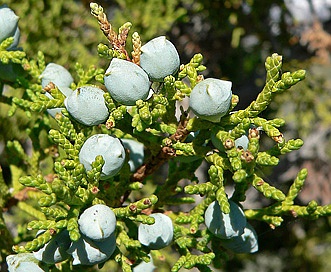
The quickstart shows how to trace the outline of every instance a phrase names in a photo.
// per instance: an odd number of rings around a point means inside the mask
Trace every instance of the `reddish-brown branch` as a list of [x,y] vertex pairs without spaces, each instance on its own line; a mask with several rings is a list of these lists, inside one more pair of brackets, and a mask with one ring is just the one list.
[[123,30],[119,35],[116,34],[108,20],[105,13],[103,13],[97,16],[97,17],[100,27],[100,28],[104,34],[107,38],[112,47],[119,51],[121,53],[125,54],[127,60],[131,62],[131,60],[128,53],[125,48],[126,40],[128,33],[129,29],[125,28]]
[[[171,146],[171,142],[168,146],[162,147],[158,154],[150,157],[148,161],[137,169],[136,171],[132,176],[132,181],[142,181],[146,177],[154,172],[164,163],[171,158],[176,156],[175,150]],[[183,114],[179,123],[177,127],[176,132],[168,138],[173,142],[184,141],[189,133],[186,127],[188,120],[187,115]]]
[[154,172],[162,165],[168,160],[176,155],[175,151],[173,148],[169,147],[166,146],[161,149],[157,155],[153,156],[150,157],[148,161],[138,168],[134,174],[132,176],[132,181],[141,181]]
[[[155,172],[158,168],[171,158],[175,157],[176,155],[175,149],[171,147],[171,143],[168,145],[170,146],[165,146],[161,148],[161,149],[157,154],[150,157],[147,162],[140,166],[136,171],[131,177],[131,182],[142,181],[148,176]],[[177,128],[176,132],[169,137],[170,141],[171,142],[183,141],[185,140],[189,132],[186,128],[188,120],[187,116],[183,114]],[[125,201],[129,195],[131,191],[127,191],[121,198],[121,204]]]

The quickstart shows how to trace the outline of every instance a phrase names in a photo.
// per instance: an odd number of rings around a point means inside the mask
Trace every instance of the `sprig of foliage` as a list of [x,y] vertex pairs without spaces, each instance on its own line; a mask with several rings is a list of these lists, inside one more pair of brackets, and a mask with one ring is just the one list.
[[[162,83],[153,83],[151,96],[144,101],[140,99],[132,106],[128,107],[117,102],[106,92],[104,97],[109,113],[108,121],[93,127],[80,124],[65,107],[65,96],[53,82],[42,88],[40,76],[45,66],[43,54],[39,52],[36,60],[25,58],[25,54],[8,52],[4,50],[12,40],[5,40],[0,46],[3,52],[2,62],[6,63],[9,59],[20,64],[27,74],[26,79],[18,80],[12,85],[25,90],[22,97],[12,97],[5,102],[13,106],[12,115],[16,109],[21,109],[38,120],[33,128],[27,131],[33,143],[29,156],[17,140],[6,143],[8,148],[17,154],[17,160],[28,165],[13,179],[14,193],[10,196],[15,198],[26,189],[34,192],[35,200],[26,196],[19,198],[18,207],[35,218],[27,224],[27,229],[45,231],[23,245],[12,246],[16,253],[37,251],[44,246],[60,231],[68,231],[71,242],[76,242],[83,237],[78,222],[83,211],[92,205],[101,204],[109,206],[116,215],[116,250],[112,257],[121,267],[123,271],[132,271],[132,262],[145,261],[151,249],[141,243],[137,237],[137,223],[152,225],[156,222],[149,214],[158,211],[163,211],[172,219],[174,230],[173,244],[180,256],[172,265],[171,271],[178,271],[182,268],[190,269],[196,267],[202,271],[210,271],[210,265],[217,262],[222,250],[215,245],[223,242],[206,228],[204,216],[209,205],[215,201],[219,202],[220,210],[225,215],[231,213],[229,199],[224,186],[232,186],[234,190],[231,200],[237,203],[245,200],[247,191],[251,186],[271,201],[271,205],[258,209],[246,209],[246,219],[263,221],[273,228],[280,226],[286,216],[300,217],[312,219],[331,215],[331,205],[320,206],[313,200],[306,206],[295,205],[294,201],[302,187],[307,174],[306,168],[301,170],[287,194],[261,178],[258,171],[260,166],[277,166],[280,156],[298,149],[304,144],[300,139],[285,139],[280,129],[286,122],[281,118],[267,119],[260,116],[270,105],[275,96],[287,91],[306,77],[303,70],[281,73],[282,57],[277,54],[268,57],[265,63],[266,73],[265,85],[258,97],[245,110],[233,111],[239,98],[233,94],[229,111],[219,122],[210,122],[196,116],[190,118],[187,111],[182,110],[180,118],[176,120],[176,103],[190,97],[193,88],[204,79],[201,73],[204,69],[202,54],[195,54],[190,62],[182,65],[177,73],[167,76]],[[138,139],[150,153],[141,165],[131,172],[128,157],[117,175],[102,180],[102,170],[107,158],[97,155],[87,171],[79,159],[79,153],[85,141],[96,133],[112,134],[123,138]],[[138,33],[132,35],[133,42],[132,55],[128,54],[127,41],[131,23],[125,23],[116,34],[100,5],[91,2],[91,13],[97,19],[102,31],[108,39],[109,45],[99,44],[98,49],[99,55],[108,59],[119,58],[139,64],[141,51],[141,41]],[[75,64],[78,82],[70,86],[74,88],[97,82],[102,89],[104,69],[91,66],[85,70],[81,64]],[[194,172],[205,160],[208,165],[208,180],[199,180]],[[260,136],[262,132],[273,141],[273,146],[267,150],[260,150]],[[1,209],[9,198],[8,188],[0,177]],[[168,166],[167,178],[155,183],[155,174],[162,165]],[[248,139],[247,149],[236,145],[236,140],[247,133]],[[57,107],[65,108],[53,118],[45,111]],[[180,211],[182,204],[191,204],[187,212]],[[150,181],[156,186],[151,193],[146,188]],[[41,166],[48,157],[48,167],[46,171]],[[192,195],[199,195],[203,199],[198,202]],[[179,206],[179,213],[171,210],[175,206]],[[0,216],[0,230],[4,226]],[[53,100],[46,96],[46,92],[52,95]],[[26,205],[26,198],[32,201]],[[181,183],[186,179],[188,184]]]

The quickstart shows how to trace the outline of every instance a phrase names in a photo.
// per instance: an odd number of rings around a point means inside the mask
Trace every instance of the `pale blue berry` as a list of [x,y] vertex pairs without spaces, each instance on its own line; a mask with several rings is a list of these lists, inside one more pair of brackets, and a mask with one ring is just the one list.
[[152,81],[163,81],[166,76],[176,73],[180,65],[180,61],[178,53],[174,45],[164,36],[160,36],[151,40],[141,47],[140,65],[149,76]]
[[208,207],[205,213],[205,223],[209,231],[216,236],[222,239],[228,239],[233,237],[240,236],[244,231],[247,221],[243,211],[237,204],[230,200],[229,202],[230,206],[230,213],[226,214],[221,211],[219,204],[217,201],[212,202]]
[[63,230],[54,237],[40,249],[37,251],[33,253],[35,258],[40,261],[50,264],[54,264],[62,261],[67,259],[70,255],[67,252],[68,249],[71,243],[70,236],[69,238],[69,233],[67,230]]
[[107,238],[114,233],[116,226],[116,218],[114,212],[107,206],[102,204],[98,204],[90,207],[83,212],[80,216],[78,222],[79,228],[81,232],[87,237],[92,240],[99,241],[103,240]]
[[98,125],[105,122],[109,116],[109,112],[107,107],[105,103],[104,95],[104,91],[98,87],[92,86],[84,86],[78,88],[67,97],[64,102],[65,106],[67,110],[74,119],[83,124],[87,126],[91,126]]
[[144,145],[141,143],[131,139],[121,139],[122,142],[124,147],[129,150],[129,160],[128,162],[130,167],[130,171],[133,172],[140,166],[142,165],[144,158]]
[[15,32],[13,36],[14,39],[12,44],[6,49],[9,50],[13,50],[17,49],[17,45],[19,44],[20,38],[20,31],[18,27],[17,27]]
[[6,5],[1,5],[0,8],[0,43],[4,40],[10,37],[14,36],[17,29],[19,17],[15,14],[13,10],[12,10]]
[[231,250],[235,252],[236,253],[253,253],[258,251],[258,237],[253,227],[248,223],[247,224],[242,235],[225,240],[222,240],[221,244],[226,248]]
[[102,241],[94,241],[82,235],[81,236],[78,241],[73,242],[67,252],[72,255],[73,259],[73,265],[92,265],[104,262],[111,257],[116,248],[116,237],[114,232],[112,235]]
[[102,168],[101,175],[100,179],[106,179],[116,175],[119,172],[123,165],[125,160],[125,150],[119,139],[116,138],[107,134],[96,134],[87,139],[83,145],[79,153],[79,160],[84,166],[87,171],[92,170],[92,163],[98,155],[102,156],[105,162]]
[[154,214],[149,215],[155,219],[155,223],[151,225],[145,224],[140,224],[138,228],[138,239],[140,243],[152,249],[160,249],[165,247],[171,243],[173,238],[173,225],[171,219],[167,216],[161,213],[154,213]]
[[122,59],[114,58],[111,62],[105,74],[104,78],[104,82],[105,86],[113,99],[118,102],[124,105],[130,106],[135,105],[137,100],[144,100],[147,98],[150,91],[150,82],[148,76],[144,71],[144,70],[137,65],[131,62]]
[[150,260],[151,261],[147,262],[142,261],[141,263],[134,267],[132,271],[135,272],[153,272],[155,269],[156,268],[153,262],[153,260],[151,256],[151,254],[149,254]]
[[232,97],[232,93],[231,88],[232,84],[230,81],[226,81],[213,78],[208,78],[198,83],[193,89],[190,95],[190,100],[189,104],[191,109],[196,115],[202,119],[207,120],[213,122],[219,122],[221,118],[228,112],[231,104]]
[[73,78],[68,70],[62,66],[58,64],[54,63],[49,63],[44,70],[40,76],[43,89],[48,83],[52,82],[57,86],[61,86],[70,87],[71,83],[74,81]]
[[238,148],[244,148],[242,149],[246,151],[248,147],[249,141],[248,137],[246,135],[242,135],[242,136],[236,139],[235,142],[235,146]]
[[[73,90],[68,87],[60,86],[58,86],[59,91],[65,96],[70,96],[72,94]],[[53,108],[51,109],[47,109],[47,112],[54,118],[57,113],[61,113],[62,109],[65,109],[63,108]],[[53,99],[54,99],[50,93],[46,92],[45,94],[48,98]]]
[[39,261],[35,258],[33,253],[21,253],[17,254],[9,255],[6,257],[6,261],[8,266],[8,271],[11,272],[46,272],[50,270],[47,267],[43,265],[42,267],[38,265]]
[[[213,128],[211,131],[211,140],[214,147],[221,151],[225,151],[224,146],[221,140],[216,137],[217,132],[218,134],[219,128]],[[249,141],[248,137],[246,135],[242,135],[242,136],[236,139],[235,138],[234,144],[235,142],[235,147],[240,148],[241,148],[246,151],[248,147]]]

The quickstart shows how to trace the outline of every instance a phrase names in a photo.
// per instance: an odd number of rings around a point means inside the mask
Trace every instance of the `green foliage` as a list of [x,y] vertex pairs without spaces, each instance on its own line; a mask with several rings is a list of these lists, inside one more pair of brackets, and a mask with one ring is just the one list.
[[141,0],[137,1],[128,0],[130,1],[118,0],[117,3],[118,7],[115,11],[113,21],[115,25],[119,25],[123,24],[123,20],[130,20],[133,24],[133,30],[141,34],[144,41],[148,41],[156,36],[163,34],[169,31],[174,23],[174,22],[187,20],[187,10],[180,4],[191,4],[194,2],[190,0],[179,1],[175,0],[166,1],[160,0],[145,1]]
[[19,25],[21,33],[21,43],[24,47],[24,51],[30,56],[34,55],[37,51],[44,51],[47,62],[53,61],[60,65],[75,64],[78,60],[85,68],[92,64],[97,65],[100,60],[95,53],[97,43],[102,39],[102,34],[96,28],[97,24],[89,15],[88,10],[78,1],[34,1],[36,0],[20,1],[5,0],[1,2],[6,4],[12,8],[20,18],[24,18],[24,20],[20,20]]
[[[11,191],[0,174],[0,232],[4,238],[1,242],[1,262],[10,252],[10,246],[17,253],[36,251],[50,241],[55,233],[67,228],[72,242],[79,240],[81,235],[78,224],[78,219],[83,210],[95,204],[105,204],[113,209],[117,219],[117,249],[111,258],[124,271],[132,271],[133,262],[147,261],[150,249],[141,245],[137,238],[137,223],[153,224],[155,220],[147,215],[154,211],[163,211],[171,218],[174,225],[174,237],[172,246],[179,254],[174,258],[165,250],[172,272],[195,267],[202,271],[212,271],[211,267],[219,267],[219,258],[225,260],[225,249],[220,247],[220,239],[212,235],[204,225],[204,215],[208,205],[217,200],[223,213],[230,213],[229,199],[224,186],[230,186],[235,189],[231,199],[238,203],[246,200],[248,188],[253,188],[271,202],[260,209],[245,209],[246,219],[263,221],[273,228],[280,226],[286,217],[314,219],[331,215],[331,205],[320,206],[313,200],[306,205],[299,205],[294,202],[304,184],[308,171],[302,168],[286,193],[261,177],[259,171],[261,166],[278,166],[280,156],[299,149],[304,144],[301,139],[285,139],[280,129],[285,123],[284,119],[261,116],[277,96],[291,91],[292,87],[305,78],[305,70],[282,73],[282,56],[273,53],[265,61],[266,77],[265,85],[255,100],[245,109],[234,111],[239,98],[233,94],[231,109],[217,124],[190,116],[183,109],[180,118],[176,120],[176,103],[190,96],[192,88],[203,79],[202,73],[205,69],[202,54],[195,54],[187,64],[183,64],[177,74],[166,77],[163,83],[152,84],[153,95],[146,101],[138,100],[134,106],[126,107],[114,101],[107,92],[104,96],[110,114],[106,123],[93,127],[87,127],[75,121],[65,109],[64,96],[54,84],[41,88],[40,75],[45,67],[45,58],[56,59],[59,64],[67,57],[76,79],[71,88],[92,84],[103,87],[104,67],[99,60],[93,65],[73,64],[74,56],[64,56],[58,59],[42,46],[35,59],[29,54],[34,48],[28,48],[23,51],[6,51],[12,40],[8,39],[0,44],[0,59],[3,64],[10,62],[20,65],[24,72],[8,84],[14,89],[18,89],[22,95],[1,95],[1,103],[8,106],[8,115],[15,116],[23,113],[34,121],[26,129],[26,134],[33,143],[27,152],[19,141],[13,139],[5,144],[13,157],[8,159],[12,173],[10,184]],[[148,151],[144,162],[134,173],[130,173],[127,161],[119,174],[106,180],[100,180],[101,171],[105,161],[101,155],[96,157],[89,172],[85,170],[78,157],[79,152],[87,137],[97,133],[104,133],[120,137],[140,140]],[[105,59],[121,58],[138,63],[141,39],[139,34],[128,35],[132,24],[126,23],[116,32],[108,21],[101,6],[91,3],[91,13],[97,20],[109,44],[98,44],[98,56]],[[70,24],[76,19],[69,17],[60,18],[63,11],[70,8],[64,0],[51,7],[53,13],[45,13],[44,19],[27,29],[29,20],[27,4],[21,3],[22,32],[34,34],[33,27],[40,27],[49,43],[54,38],[64,39],[74,33],[64,31],[56,35],[48,31],[50,26],[63,25],[58,19]],[[16,198],[18,208],[33,217],[13,241],[2,216],[2,209],[8,205],[11,198]],[[174,12],[175,1],[166,2],[165,11],[157,6],[158,1],[150,1],[148,6],[144,6],[148,23],[153,12],[165,12],[168,17],[181,17],[184,13],[183,8]],[[195,172],[204,160],[208,165],[208,175],[206,180],[199,180]],[[155,172],[163,165],[168,166],[168,173],[164,181],[159,183],[154,180]],[[235,146],[235,140],[245,134],[249,134],[249,142],[247,150]],[[261,130],[272,140],[272,146],[264,150],[260,142]],[[211,142],[212,132],[225,147],[221,150],[215,149]],[[63,106],[62,112],[53,119],[45,110]],[[30,14],[44,12],[48,5],[40,2]],[[36,237],[28,237],[26,231],[46,230]],[[140,3],[126,1],[118,4],[134,6],[139,11]],[[150,37],[157,31],[149,26],[151,33],[145,32],[145,37]],[[169,21],[164,20],[161,29],[169,28]],[[62,264],[62,271],[69,267],[70,260]],[[156,186],[151,193],[148,185],[151,181]],[[187,212],[182,211],[183,204],[190,204]],[[59,52],[70,53],[65,46]],[[189,140],[189,133],[195,133],[194,139]],[[89,45],[80,44],[81,48],[89,49]],[[50,93],[54,99],[47,98],[46,92]],[[201,196],[201,201],[197,201],[194,195]],[[151,251],[156,257],[162,253]],[[54,266],[50,266],[51,271],[58,271]],[[52,55],[44,56],[42,50]],[[125,43],[132,38],[134,42]],[[184,178],[188,183],[183,185]]]
[[[294,61],[290,64],[294,67],[300,65],[306,69],[309,75],[300,88],[296,87],[294,92],[291,92],[287,94],[276,98],[272,108],[277,112],[287,117],[287,122],[291,124],[291,128],[299,135],[302,137],[308,136],[313,129],[314,125],[319,125],[322,127],[328,127],[330,123],[330,102],[329,96],[330,90],[330,85],[328,77],[328,71],[330,71],[330,65],[316,62],[311,63],[307,61],[299,63]],[[289,112],[286,108],[294,109]]]

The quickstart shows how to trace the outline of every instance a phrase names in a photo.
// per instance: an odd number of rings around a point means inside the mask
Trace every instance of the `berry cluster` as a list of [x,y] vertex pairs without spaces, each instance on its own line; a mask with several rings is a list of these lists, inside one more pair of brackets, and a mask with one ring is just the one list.
[[221,244],[225,247],[232,250],[237,253],[253,253],[258,251],[257,235],[253,228],[247,221],[243,211],[237,204],[230,200],[229,202],[230,206],[230,212],[226,214],[222,212],[218,202],[216,201],[212,202],[208,207],[205,213],[205,223],[211,233],[212,233],[219,238],[221,238]]
[[[285,91],[305,77],[303,70],[281,74],[281,56],[274,54],[266,60],[267,79],[265,87],[255,100],[244,110],[232,111],[238,102],[238,97],[232,94],[232,82],[213,78],[203,79],[202,54],[196,54],[188,64],[182,65],[175,46],[162,35],[142,45],[138,33],[132,35],[133,51],[130,55],[126,50],[126,41],[131,24],[126,22],[116,34],[99,4],[91,3],[91,12],[97,19],[111,46],[99,44],[98,54],[111,62],[105,71],[92,66],[85,72],[81,65],[76,64],[77,80],[63,67],[52,62],[46,65],[42,53],[38,53],[38,61],[33,62],[18,53],[16,59],[32,80],[17,80],[16,84],[27,90],[22,98],[14,97],[8,100],[12,105],[12,115],[18,107],[32,116],[31,112],[42,113],[31,132],[31,138],[37,141],[47,134],[47,148],[33,151],[32,160],[27,156],[18,142],[9,142],[8,147],[17,152],[31,170],[23,173],[18,179],[21,184],[34,190],[37,196],[33,207],[26,203],[25,209],[38,218],[29,222],[26,229],[39,231],[33,240],[12,248],[17,254],[6,257],[9,271],[44,271],[55,268],[60,262],[64,269],[70,269],[75,265],[102,265],[109,259],[116,261],[124,271],[153,271],[161,249],[172,246],[177,249],[180,256],[172,265],[172,272],[195,267],[207,272],[213,261],[215,266],[226,248],[236,253],[253,253],[258,251],[257,234],[248,222],[252,219],[264,221],[273,227],[279,226],[287,214],[315,218],[331,214],[329,206],[322,207],[313,201],[307,206],[294,205],[294,200],[303,185],[308,172],[302,169],[287,194],[265,182],[258,174],[257,167],[278,165],[279,156],[300,148],[303,143],[300,139],[286,141],[279,129],[286,122],[279,118],[268,120],[259,116],[269,105],[276,94]],[[9,53],[17,31],[17,16],[3,5],[0,9],[0,50]],[[244,200],[249,187],[253,187],[273,202],[269,207],[254,210],[244,209],[238,204]],[[260,130],[274,141],[274,146],[264,152],[260,150]],[[208,163],[208,180],[200,181],[194,174],[204,160]],[[167,163],[169,170],[164,180],[156,183],[154,174],[160,166]],[[39,169],[46,156],[50,156],[51,174]],[[189,108],[178,107],[178,102],[188,98]],[[225,183],[234,187],[230,198],[225,189]],[[157,186],[154,192],[149,191],[149,184]],[[188,211],[182,211],[182,204],[188,204]],[[180,205],[176,212],[170,210],[174,205]],[[199,200],[191,195],[202,196]]]
[[91,265],[104,262],[112,255],[116,247],[116,239],[115,234],[116,222],[116,218],[114,213],[107,205],[97,204],[85,210],[80,216],[78,221],[79,229],[82,234],[78,241],[72,242],[68,250],[68,252],[73,256],[73,265],[83,264],[84,265]]
[[[176,49],[173,44],[163,36],[152,40],[141,47],[140,66],[132,62],[118,58],[113,58],[104,76],[104,84],[112,99],[125,106],[135,106],[138,100],[146,100],[153,91],[151,87],[152,82],[163,82],[166,77],[174,74],[179,70],[180,60]],[[97,204],[86,209],[80,215],[78,221],[80,235],[77,240],[71,241],[69,232],[65,229],[56,235],[40,249],[34,252],[34,257],[38,260],[48,264],[54,264],[65,260],[72,256],[74,265],[92,265],[106,261],[112,254],[116,247],[115,237],[116,217],[114,213],[107,205]],[[54,84],[64,96],[64,105],[71,118],[86,126],[93,126],[103,124],[109,118],[109,110],[104,96],[105,92],[98,87],[88,85],[79,87],[74,90],[70,89],[74,81],[70,73],[63,67],[54,63],[49,63],[40,76],[42,88],[47,88],[50,84]],[[125,152],[122,142],[115,137],[107,134],[94,134],[83,143],[79,152],[79,161],[84,167],[87,172],[93,170],[93,164],[98,156],[102,157],[104,163],[100,172],[100,180],[106,180],[116,175],[121,169],[125,161]],[[231,82],[214,79],[206,79],[197,84],[192,90],[190,97],[190,107],[195,114],[202,119],[214,122],[219,122],[221,117],[227,113],[230,107],[232,95],[231,88]],[[206,211],[205,221],[208,228],[216,237],[232,240],[225,246],[237,249],[239,242],[234,239],[243,237],[246,220],[242,212],[235,203],[230,202],[230,214],[222,214],[218,202],[213,202]],[[173,239],[174,229],[172,221],[169,217],[161,213],[154,213],[149,216],[155,220],[153,224],[140,224],[138,228],[138,239],[141,244],[153,250],[163,248],[169,245]],[[142,163],[142,158],[138,159],[133,156],[134,152],[140,155],[144,151],[137,152],[137,142],[126,139],[122,140],[130,151],[131,172]],[[60,113],[64,108],[47,109],[53,117]],[[54,99],[50,93],[46,92],[45,95],[50,99]],[[7,261],[10,265],[10,257]],[[144,265],[143,261],[140,266]]]
[[[32,268],[37,269],[35,271],[43,271],[38,265],[37,260],[47,264],[53,264],[61,262],[72,256],[73,260],[73,265],[92,265],[106,261],[113,253],[116,247],[116,236],[115,238],[116,218],[114,213],[107,205],[97,204],[86,209],[80,216],[78,220],[79,229],[81,233],[80,238],[76,241],[71,241],[68,230],[63,230],[57,234],[40,249],[32,254],[23,253],[16,255],[11,255],[7,257],[7,262],[10,268],[10,271],[29,271],[22,269]],[[22,270],[15,270],[14,267]],[[44,232],[42,230],[37,235]]]

